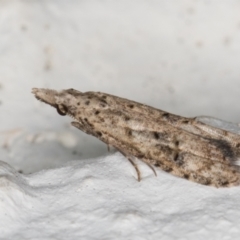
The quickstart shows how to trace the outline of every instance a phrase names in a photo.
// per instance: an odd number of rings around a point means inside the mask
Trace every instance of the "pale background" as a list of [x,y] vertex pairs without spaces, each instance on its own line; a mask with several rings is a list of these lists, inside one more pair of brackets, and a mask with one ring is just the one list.
[[[25,181],[19,188],[19,181],[7,177],[0,186],[4,186],[0,204],[2,213],[0,217],[2,237],[12,239],[73,239],[80,236],[86,239],[112,239],[129,237],[129,239],[185,239],[193,237],[197,239],[219,239],[237,239],[240,233],[239,226],[240,199],[239,188],[220,190],[209,188],[184,181],[159,171],[157,179],[143,166],[147,180],[140,183],[135,182],[135,173],[127,161],[118,154],[108,156],[107,149],[103,143],[70,127],[70,119],[61,117],[51,108],[35,100],[31,93],[31,87],[38,87],[58,89],[75,88],[81,91],[101,91],[142,102],[173,113],[186,116],[208,115],[234,122],[240,122],[240,113],[238,103],[240,95],[240,1],[188,0],[149,1],[141,0],[122,1],[52,0],[1,0],[0,5],[0,114],[1,118],[0,131],[0,159],[26,174],[42,171],[31,175],[16,175]],[[95,179],[95,174],[100,174],[102,185],[97,181],[89,181],[94,190],[88,189],[87,196],[92,200],[87,211],[78,206],[86,201],[85,195],[75,196],[69,185],[66,191],[54,177],[61,179],[67,178],[71,186],[79,184],[87,179]],[[55,196],[64,200],[66,195],[73,196],[71,205],[64,204],[49,212],[49,202],[56,202]],[[54,191],[50,191],[45,181],[55,184],[59,197]],[[111,195],[112,208],[108,209],[109,192],[118,191]],[[65,165],[64,174],[59,170],[45,170],[51,168],[57,168]],[[2,178],[11,174],[3,167]],[[24,208],[28,203],[34,207],[30,212]],[[83,215],[83,219],[76,217],[73,222],[72,214]],[[114,182],[116,174],[120,183],[115,187]],[[29,187],[31,199],[24,195]],[[104,221],[108,222],[105,227],[96,223]],[[15,189],[22,188],[21,195],[15,193]],[[61,217],[67,222],[58,222]],[[52,218],[49,224],[48,219],[49,213]],[[86,160],[94,157],[101,159]],[[44,191],[36,192],[40,187]],[[122,202],[118,202],[121,195]],[[83,174],[88,171],[87,177]]]

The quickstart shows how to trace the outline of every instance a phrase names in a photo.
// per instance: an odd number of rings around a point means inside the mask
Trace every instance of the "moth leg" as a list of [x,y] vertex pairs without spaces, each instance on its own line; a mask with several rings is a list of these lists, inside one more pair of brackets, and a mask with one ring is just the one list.
[[156,177],[157,177],[157,174],[155,168],[151,165],[153,164],[148,163],[148,161],[146,159],[142,158],[137,158],[146,164],[153,172]]
[[[138,181],[141,181],[141,173],[137,165],[131,158],[127,158],[134,167],[136,170],[138,178]],[[148,163],[143,160],[139,159],[142,161],[152,170],[155,176],[157,176],[157,175],[156,171],[152,165]]]
[[152,165],[148,163],[145,162],[145,163],[153,172],[156,177],[157,177],[157,175],[156,171]]
[[139,183],[141,180],[141,174],[139,169],[137,165],[131,158],[127,158],[131,164],[132,164],[135,169],[137,173]]
[[131,157],[128,157],[130,156],[119,148],[115,146],[114,147],[126,158],[127,158],[132,165],[135,169],[137,173],[138,180],[140,183],[141,179],[141,173],[137,165]]

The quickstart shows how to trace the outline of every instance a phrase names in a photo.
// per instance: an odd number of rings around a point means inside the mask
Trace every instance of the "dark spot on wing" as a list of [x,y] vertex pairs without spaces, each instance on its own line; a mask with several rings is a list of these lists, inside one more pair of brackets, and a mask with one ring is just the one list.
[[92,128],[94,128],[94,125],[93,124],[89,122],[87,118],[84,118],[84,120],[87,124],[88,125]]
[[101,99],[101,103],[103,104],[107,104],[107,102],[103,99]]
[[204,184],[207,185],[211,185],[213,183],[208,179],[207,179]]
[[178,152],[176,151],[174,154],[173,159],[175,163],[179,166],[183,165],[184,161],[184,156]]
[[[166,112],[162,114],[162,118],[169,121],[171,123],[175,123],[177,122],[182,118],[176,115],[174,115]],[[161,118],[158,120],[163,120]]]
[[229,182],[226,180],[221,180],[219,184],[222,186],[226,186],[229,185]]
[[89,105],[90,103],[90,101],[85,101],[85,105]]
[[139,153],[135,156],[139,159],[143,159],[144,158],[144,154],[140,153]]
[[105,122],[105,119],[104,118],[100,118],[100,120],[101,122]]
[[96,112],[95,110],[95,115],[97,115],[101,112],[97,110]]
[[169,117],[169,113],[163,113],[162,116],[164,118],[168,118]]
[[78,96],[82,94],[81,92],[72,88],[70,89],[65,90],[70,94],[74,96]]
[[159,139],[159,135],[158,132],[153,132],[154,137],[155,139]]
[[104,108],[105,106],[106,108],[107,102],[104,100],[100,100],[100,101],[99,105]]
[[80,106],[80,102],[78,102],[77,105]]
[[125,121],[129,121],[130,119],[130,117],[126,116],[124,117]]
[[134,108],[134,105],[133,104],[129,104],[128,107],[132,109]]
[[154,166],[159,167],[161,166],[161,163],[160,162],[156,162],[154,165]]
[[168,172],[172,172],[173,170],[174,169],[170,167],[166,167],[165,169],[164,167],[164,171]]
[[186,179],[189,179],[189,174],[185,174],[182,176]]
[[66,92],[70,94],[74,93],[74,89],[72,88],[68,89],[66,89]]
[[96,132],[99,137],[103,136],[101,135],[103,134],[99,131]]
[[227,141],[223,140],[219,139],[221,140],[215,139],[209,139],[210,143],[216,146],[222,153],[225,158],[230,158],[228,159],[234,160],[235,158],[235,156],[234,151],[232,147]]
[[167,139],[168,137],[168,133],[164,132],[160,132],[154,131],[153,133],[152,131],[152,136],[157,140],[164,140],[169,141]]
[[179,153],[177,153],[179,152],[175,153],[174,157],[174,161],[177,161],[179,157]]
[[126,128],[126,133],[128,136],[132,136],[132,130],[128,128]]
[[182,123],[184,124],[188,124],[189,122],[189,120],[183,120]]

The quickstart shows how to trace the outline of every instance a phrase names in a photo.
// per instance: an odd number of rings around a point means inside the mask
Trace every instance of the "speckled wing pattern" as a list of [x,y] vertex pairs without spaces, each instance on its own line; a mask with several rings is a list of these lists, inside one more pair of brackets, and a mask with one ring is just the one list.
[[227,187],[239,185],[240,181],[240,170],[237,164],[240,156],[240,136],[236,134],[217,128],[208,125],[198,121],[194,118],[187,118],[168,113],[164,111],[142,104],[133,101],[108,94],[99,92],[82,92],[72,89],[57,91],[49,89],[34,88],[32,91],[36,98],[54,107],[60,115],[68,115],[74,119],[72,125],[84,132],[96,137],[110,146],[114,147],[127,157],[136,169],[140,180],[140,173],[134,160],[136,157],[147,164],[154,170],[153,166],[157,167],[176,176],[184,178],[201,184],[219,187]]

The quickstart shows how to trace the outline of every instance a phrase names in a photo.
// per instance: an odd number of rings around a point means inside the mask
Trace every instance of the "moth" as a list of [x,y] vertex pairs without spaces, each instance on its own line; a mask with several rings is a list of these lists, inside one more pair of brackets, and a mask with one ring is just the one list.
[[141,175],[135,160],[138,159],[144,162],[156,173],[154,167],[158,167],[167,172],[179,177],[187,179],[203,185],[210,185],[216,187],[227,187],[239,185],[240,181],[240,169],[237,164],[240,156],[240,135],[219,128],[213,127],[197,120],[196,118],[188,118],[176,115],[133,101],[108,94],[99,92],[82,92],[72,89],[57,91],[49,89],[33,88],[32,92],[37,99],[50,105],[55,108],[60,115],[68,115],[74,120],[71,124],[78,129],[97,138],[105,143],[109,146],[113,146],[123,154],[131,163],[135,168],[140,182]]

